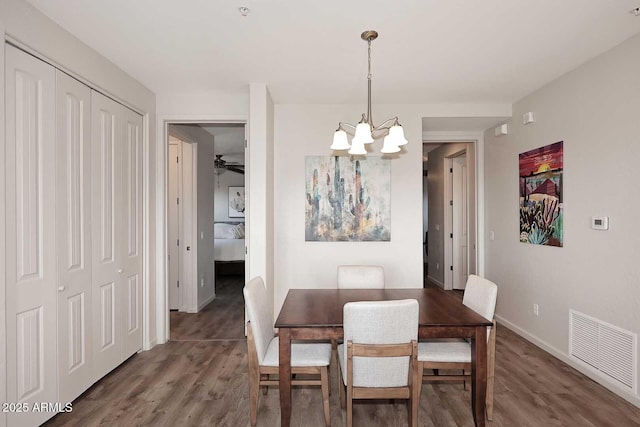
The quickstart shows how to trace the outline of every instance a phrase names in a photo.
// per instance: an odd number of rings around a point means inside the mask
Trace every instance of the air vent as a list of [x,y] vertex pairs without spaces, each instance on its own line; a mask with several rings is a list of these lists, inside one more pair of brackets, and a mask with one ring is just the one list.
[[636,373],[637,347],[637,335],[631,332],[576,311],[570,309],[569,342],[569,354],[594,368],[596,370],[614,379],[635,393],[637,389]]

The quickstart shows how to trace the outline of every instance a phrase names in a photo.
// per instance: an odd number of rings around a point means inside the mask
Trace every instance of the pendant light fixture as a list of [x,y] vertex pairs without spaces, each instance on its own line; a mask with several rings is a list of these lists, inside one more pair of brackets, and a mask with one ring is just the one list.
[[[375,126],[372,119],[371,90],[371,42],[378,37],[378,32],[371,30],[362,33],[361,38],[368,43],[368,73],[367,77],[368,83],[367,113],[362,115],[361,121],[355,126],[348,123],[340,122],[338,128],[334,133],[333,142],[330,148],[333,150],[349,150],[348,153],[352,155],[363,155],[368,154],[364,144],[370,144],[375,140],[384,136],[384,141],[381,153],[386,154],[395,153],[400,151],[399,147],[408,143],[404,135],[403,129],[399,122],[398,117],[394,117],[385,121],[380,126]],[[350,145],[347,134],[354,135]]]

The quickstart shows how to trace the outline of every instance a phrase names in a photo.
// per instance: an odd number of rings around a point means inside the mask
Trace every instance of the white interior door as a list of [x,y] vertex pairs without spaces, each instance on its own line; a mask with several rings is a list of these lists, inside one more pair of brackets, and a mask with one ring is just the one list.
[[121,297],[116,302],[122,305],[123,316],[119,318],[122,337],[122,356],[120,360],[124,360],[142,348],[142,205],[142,116],[123,106],[123,142],[121,162],[122,166],[122,209],[121,213],[122,225],[117,235],[116,244],[120,253],[120,274],[122,281]]
[[169,305],[169,310],[178,310],[182,308],[182,304],[179,287],[181,258],[179,249],[180,229],[180,218],[179,199],[180,195],[181,167],[180,157],[181,147],[180,143],[170,143],[169,147],[168,176],[168,249],[169,281],[168,285]]
[[[7,402],[26,404],[30,410],[35,402],[57,402],[57,364],[56,333],[57,311],[55,222],[55,68],[9,45],[5,45],[5,114],[6,124],[5,163],[4,168],[6,191],[6,256],[6,273],[7,357]],[[7,417],[7,425],[39,425],[52,415],[46,412],[30,411],[26,413],[10,412]]]
[[466,155],[463,155],[453,158],[452,165],[453,170],[452,177],[452,198],[453,202],[452,211],[453,218],[452,222],[453,230],[452,247],[453,252],[452,256],[453,262],[453,289],[464,289],[468,276],[468,187],[468,175],[467,170]]
[[88,87],[60,71],[56,71],[57,94],[56,99],[56,239],[58,299],[58,354],[59,402],[70,402],[92,385],[91,341],[92,327],[91,312],[91,181],[90,120],[91,92]]
[[119,332],[119,322],[122,317],[121,304],[116,303],[121,299],[123,269],[117,245],[116,237],[129,232],[123,226],[121,213],[123,204],[122,195],[123,182],[122,141],[122,106],[93,90],[91,94],[92,110],[91,130],[92,136],[91,152],[92,162],[91,175],[92,195],[92,296],[93,332],[94,381],[100,378],[120,364],[122,344]]

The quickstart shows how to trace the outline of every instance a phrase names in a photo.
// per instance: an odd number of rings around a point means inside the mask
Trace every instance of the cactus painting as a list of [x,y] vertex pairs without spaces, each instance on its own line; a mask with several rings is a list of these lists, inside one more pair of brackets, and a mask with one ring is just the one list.
[[356,159],[342,156],[307,156],[305,160],[306,164],[305,203],[305,241],[390,241],[390,160],[377,157],[369,157]]
[[520,241],[525,243],[563,247],[563,197],[562,186],[563,164],[563,141],[555,143],[519,154],[520,183]]

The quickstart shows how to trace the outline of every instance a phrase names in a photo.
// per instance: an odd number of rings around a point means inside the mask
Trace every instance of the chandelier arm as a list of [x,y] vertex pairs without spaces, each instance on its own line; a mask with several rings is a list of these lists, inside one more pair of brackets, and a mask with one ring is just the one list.
[[371,62],[371,39],[368,39],[368,73],[367,77],[368,83],[368,89],[367,112],[367,121],[372,129],[375,127],[373,123],[372,114],[372,101],[371,97],[372,91],[372,85]]
[[372,128],[372,132],[374,132],[382,130],[386,130],[388,131],[392,126],[397,125],[399,120],[397,116],[387,120],[378,126]]
[[348,133],[348,134],[352,135],[355,133],[356,125],[351,125],[353,124],[343,122],[339,122],[339,129],[341,129]]

